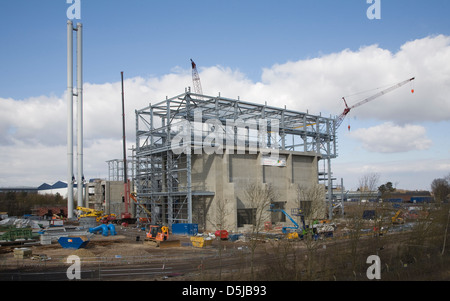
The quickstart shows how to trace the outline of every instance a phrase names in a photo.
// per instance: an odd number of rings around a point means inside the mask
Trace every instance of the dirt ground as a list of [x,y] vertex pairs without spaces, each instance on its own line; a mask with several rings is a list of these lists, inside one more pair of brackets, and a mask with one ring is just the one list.
[[[233,279],[237,279],[237,275],[241,275],[249,265],[250,259],[244,249],[249,247],[249,242],[237,241],[227,241],[213,240],[212,245],[204,248],[197,248],[191,245],[190,236],[170,235],[170,240],[180,240],[180,247],[160,248],[144,242],[145,232],[133,226],[125,227],[116,227],[117,235],[104,236],[100,234],[93,235],[85,248],[77,249],[65,249],[57,242],[47,245],[9,246],[0,246],[0,274],[14,271],[24,267],[31,270],[48,265],[45,267],[67,267],[67,256],[74,255],[80,256],[82,262],[92,266],[101,265],[108,269],[117,269],[124,268],[127,264],[129,268],[154,270],[157,265],[168,259],[175,274],[182,275],[170,279],[174,280],[198,280],[198,276],[215,275],[217,269],[219,246],[225,250],[220,260],[221,273],[233,275]],[[365,205],[349,204],[346,208],[345,218],[336,216],[333,220],[338,226],[335,231],[333,239],[320,241],[318,256],[323,253],[333,250],[343,252],[348,249],[338,247],[342,244],[350,243],[347,234],[352,222],[357,218],[362,216],[363,211],[367,209],[375,209],[389,222],[390,218],[396,211],[392,208],[374,208],[371,204]],[[409,264],[408,270],[402,267],[395,271],[391,258],[399,252],[397,248],[400,244],[401,233],[393,232],[382,238],[385,245],[382,252],[395,251],[392,256],[382,257],[384,261],[389,263],[389,269],[398,273],[408,273],[413,276],[413,264]],[[284,254],[280,248],[285,245],[276,245],[274,235],[258,249],[261,259],[259,264],[266,268],[268,260],[281,260],[277,253]],[[33,255],[45,255],[49,260],[45,261],[14,258],[13,248],[25,247],[31,249]],[[306,244],[298,241],[289,244],[299,251],[294,255],[303,258]],[[364,221],[362,228],[373,229],[375,225],[375,221]],[[273,234],[280,232],[282,227],[273,226]],[[364,238],[369,242],[374,235],[369,232]],[[438,267],[439,262],[426,262],[431,267]],[[426,270],[422,266],[418,267],[420,262],[415,264],[421,273]],[[159,276],[146,280],[166,280]],[[388,278],[389,274],[385,273],[384,279]],[[417,255],[418,260],[423,258]],[[126,262],[131,257],[130,263]],[[106,273],[102,270],[102,276]],[[446,275],[443,279],[449,279]],[[422,245],[420,250],[425,249]],[[391,241],[395,242],[391,246]],[[404,261],[403,257],[399,258]]]
[[[73,255],[80,257],[83,266],[89,267],[93,270],[102,270],[102,280],[117,280],[113,277],[106,277],[106,273],[121,273],[125,269],[130,269],[132,275],[124,276],[126,280],[158,280],[177,281],[198,280],[198,276],[204,268],[214,269],[219,243],[230,255],[246,243],[238,241],[233,242],[213,240],[212,244],[202,248],[193,246],[189,236],[175,235],[170,235],[169,240],[179,240],[179,246],[161,248],[152,243],[144,241],[145,232],[132,227],[116,227],[117,235],[111,236],[105,236],[98,234],[91,236],[89,242],[84,248],[76,249],[65,249],[58,242],[54,242],[50,245],[40,245],[37,241],[36,245],[0,247],[4,251],[0,253],[0,275],[7,277],[13,273],[32,274],[39,271],[48,272],[63,268],[67,269],[67,262],[68,256]],[[35,259],[29,257],[20,259],[14,257],[14,248],[30,248]],[[154,276],[140,276],[139,271],[147,270],[150,274],[165,264],[168,269],[158,275],[156,271]],[[226,257],[233,262],[241,260],[232,256]],[[38,260],[36,255],[44,255],[45,260]],[[95,280],[101,276],[96,276]]]
[[[34,265],[38,266],[43,264],[39,260],[23,259],[20,263],[13,253],[14,248],[27,248],[31,249],[33,255],[44,255],[50,264],[66,264],[67,257],[71,255],[76,255],[80,257],[83,262],[98,262],[100,259],[104,265],[112,264],[122,258],[156,258],[164,256],[172,258],[194,258],[198,255],[203,255],[207,253],[216,254],[219,242],[214,239],[212,245],[205,248],[199,248],[193,247],[189,236],[175,235],[170,235],[170,240],[180,240],[180,247],[159,248],[152,244],[144,242],[145,236],[145,232],[137,228],[130,225],[129,227],[116,227],[117,235],[111,236],[104,236],[100,234],[93,234],[88,243],[84,248],[76,249],[67,249],[62,247],[58,242],[54,242],[50,245],[42,245],[38,242],[33,245],[29,245],[1,247],[0,258],[0,271],[3,269],[16,268],[18,263],[29,267]],[[233,242],[229,241],[221,241],[222,247],[229,250],[238,248],[246,243],[238,241]],[[271,232],[276,233],[280,232],[281,227],[275,227]],[[338,228],[340,233],[342,228]]]
[[[176,258],[191,257],[197,254],[203,255],[208,252],[213,254],[217,251],[214,247],[198,248],[193,247],[189,236],[173,235],[170,236],[170,240],[180,240],[179,246],[162,248],[157,246],[153,243],[144,241],[145,236],[145,232],[132,227],[122,227],[116,228],[117,235],[104,236],[100,234],[95,234],[91,236],[88,243],[84,248],[74,249],[63,248],[57,241],[49,245],[42,245],[38,242],[34,245],[3,246],[0,256],[0,270],[17,267],[17,262],[28,267],[35,265],[42,265],[42,262],[28,258],[18,260],[14,255],[14,248],[24,248],[31,249],[33,255],[44,255],[48,262],[55,264],[65,264],[68,256],[73,255],[80,257],[83,262],[96,261],[102,260],[102,264],[107,265],[109,263],[113,264],[115,260],[123,258],[145,259],[167,257]],[[227,243],[235,245],[234,243],[224,242]]]

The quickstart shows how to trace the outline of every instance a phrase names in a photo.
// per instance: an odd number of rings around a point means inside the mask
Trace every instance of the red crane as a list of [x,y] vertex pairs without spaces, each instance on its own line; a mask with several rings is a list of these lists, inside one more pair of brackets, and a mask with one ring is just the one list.
[[127,173],[126,148],[125,123],[125,119],[124,96],[124,83],[123,72],[121,72],[122,97],[122,115],[123,137],[123,163],[124,173],[123,177],[124,183],[124,196],[125,210],[121,215],[121,219],[123,222],[127,222],[132,217],[130,211],[129,213],[128,209],[130,202],[130,183],[128,179]]
[[191,60],[192,72],[192,76],[194,88],[194,93],[202,95],[203,93],[199,75],[197,70],[196,65],[192,59],[189,60]]
[[[342,98],[344,102],[345,106],[345,108],[343,112],[337,119],[336,124],[336,129],[338,129],[345,117],[352,109],[357,107],[370,101],[381,96],[394,90],[414,80],[416,78],[412,78],[408,79],[388,88],[382,91],[363,100],[355,104],[350,107],[348,106],[346,101],[344,97]],[[412,93],[414,93],[414,90],[411,90]]]

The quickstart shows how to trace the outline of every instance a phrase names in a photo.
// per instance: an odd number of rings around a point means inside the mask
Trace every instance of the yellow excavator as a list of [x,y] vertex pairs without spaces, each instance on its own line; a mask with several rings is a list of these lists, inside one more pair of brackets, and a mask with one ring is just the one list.
[[402,224],[404,223],[404,219],[400,216],[402,213],[402,211],[400,210],[398,210],[395,215],[390,219],[392,219],[392,223],[395,224]]
[[86,217],[95,217],[97,222],[107,223],[116,219],[116,215],[114,214],[104,214],[103,211],[79,206],[75,209],[78,210],[78,216],[77,214],[78,219]]
[[89,217],[100,217],[103,215],[103,211],[93,209],[84,207],[77,206],[76,209],[78,212],[78,218]]

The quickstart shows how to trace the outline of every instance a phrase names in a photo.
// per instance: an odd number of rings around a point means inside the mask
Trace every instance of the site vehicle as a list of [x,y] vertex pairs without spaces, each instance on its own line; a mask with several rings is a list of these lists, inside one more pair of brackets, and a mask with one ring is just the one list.
[[404,223],[404,219],[401,217],[402,211],[400,210],[398,210],[395,215],[391,218],[393,224],[402,224]]
[[84,207],[77,206],[76,209],[78,212],[77,216],[79,217],[77,218],[90,217],[95,217],[97,218],[102,216],[103,215],[103,211],[93,209]]
[[[274,212],[282,212],[285,216],[289,218],[290,220],[294,225],[293,228],[291,225],[290,227],[286,226],[282,227],[282,232],[283,234],[287,234],[291,232],[294,230],[298,230],[300,227],[296,221],[288,214],[282,209],[276,209],[272,203],[270,206],[270,207],[269,211]],[[304,228],[305,228],[304,219],[303,215],[300,213],[299,213],[302,218],[302,220]],[[289,229],[290,229],[292,230],[288,230]]]
[[274,212],[282,212],[285,216],[289,218],[290,220],[294,225],[289,227],[287,226],[282,227],[282,233],[285,234],[287,239],[294,239],[303,238],[304,235],[307,234],[307,227],[306,227],[304,218],[303,214],[299,211],[298,214],[301,218],[302,224],[303,224],[303,228],[301,229],[298,223],[288,214],[282,209],[276,209],[272,203],[270,207],[269,211]]
[[101,223],[106,224],[110,222],[114,222],[116,219],[116,215],[114,214],[105,214],[98,217],[97,217],[96,221]]
[[149,230],[146,234],[145,242],[154,244],[158,247],[177,247],[181,245],[181,244],[180,240],[169,240],[169,229],[167,226],[155,225],[149,225]]
[[80,218],[90,217],[94,217],[96,218],[96,222],[104,223],[105,224],[111,222],[115,222],[116,220],[116,215],[114,214],[104,214],[102,210],[97,210],[85,207],[78,206],[76,209],[78,212],[77,216],[80,220]]
[[166,226],[154,225],[150,225],[149,228],[149,232],[147,232],[146,236],[148,240],[161,241],[163,241],[168,240],[169,236],[169,228]]
[[282,228],[282,233],[286,234],[286,238],[291,240],[294,239],[303,239],[306,235],[311,234],[316,240],[319,236],[324,237],[332,237],[335,229],[335,225],[329,220],[319,220],[313,222],[312,228],[305,224],[305,218],[300,209],[294,214],[300,216],[302,224],[302,229],[300,226],[293,218],[282,209],[275,209],[271,204],[269,211],[274,212],[281,212],[290,219],[294,226],[288,227],[286,226]]

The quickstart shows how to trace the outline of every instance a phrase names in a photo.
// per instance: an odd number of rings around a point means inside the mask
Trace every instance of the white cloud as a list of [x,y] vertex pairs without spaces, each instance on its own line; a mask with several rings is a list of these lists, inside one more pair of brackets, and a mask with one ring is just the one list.
[[66,107],[65,103],[61,99],[54,97],[40,96],[22,100],[4,99],[0,98],[0,144],[8,144],[15,143],[16,139],[29,144],[44,143],[50,145],[55,145],[55,142],[66,138],[66,131],[61,131],[61,125],[66,123],[66,114],[60,114]]
[[350,136],[358,140],[362,143],[363,148],[370,152],[391,153],[405,152],[417,150],[427,150],[431,145],[431,140],[426,137],[426,130],[423,126],[415,125],[409,125],[400,126],[391,122],[387,122],[380,125],[365,129],[358,129],[352,132]]
[[409,173],[413,172],[418,173],[429,171],[440,171],[446,164],[448,167],[448,163],[439,160],[429,159],[424,159],[422,160],[416,160],[413,162],[406,160],[389,161],[368,163],[355,162],[355,165],[349,165],[347,169],[348,172],[365,174],[368,173],[391,174],[394,173]]
[[380,185],[389,181],[395,184],[397,188],[413,190],[429,190],[431,182],[435,179],[443,177],[449,174],[450,159],[431,159],[409,160],[387,160],[372,162],[367,161],[337,162],[333,163],[333,173],[336,175],[344,175],[344,185],[346,189],[355,190],[358,188],[359,179],[366,174],[376,173],[380,175],[380,180],[378,184]]
[[[356,95],[347,99],[349,105],[356,103],[392,85],[415,76],[415,81],[360,107],[354,109],[349,115],[361,118],[368,118],[386,121],[394,120],[400,123],[411,123],[425,121],[435,121],[450,120],[450,84],[450,63],[450,37],[441,35],[434,37],[428,37],[405,43],[398,52],[394,53],[374,45],[363,47],[357,51],[346,50],[316,58],[280,64],[264,70],[258,93],[265,98],[275,103],[280,103],[294,109],[304,111],[308,109],[315,113],[321,112],[338,115],[343,111],[344,107],[341,97],[345,96]],[[245,93],[245,97],[256,98],[253,93]],[[412,88],[416,91],[414,95],[410,92]],[[367,91],[376,88],[381,88],[377,90]],[[254,88],[246,91],[253,92]],[[364,91],[369,93],[358,94]]]
[[[240,71],[221,66],[199,67],[204,94],[236,98],[251,102],[257,102],[280,107],[286,106],[290,109],[324,115],[339,115],[344,108],[341,98],[358,92],[399,82],[413,76],[417,76],[412,86],[403,87],[351,111],[349,118],[356,116],[360,119],[373,119],[386,122],[378,126],[353,132],[351,136],[373,151],[388,153],[412,150],[426,150],[432,142],[427,138],[425,127],[416,124],[425,121],[450,121],[450,63],[450,37],[439,35],[407,42],[395,53],[374,45],[362,47],[357,51],[346,50],[314,58],[283,63],[264,69],[260,81],[254,82]],[[32,178],[24,176],[34,174],[34,185],[40,184],[49,175],[54,175],[55,181],[66,179],[66,156],[67,108],[65,95],[58,96],[43,96],[20,100],[0,98],[0,149],[5,160],[1,165],[0,186],[12,181],[11,174],[15,174],[30,182]],[[107,175],[106,160],[121,158],[122,121],[120,76],[116,83],[84,83],[84,115],[85,173],[87,178],[100,176],[101,170]],[[135,138],[135,109],[139,109],[182,93],[186,87],[192,86],[191,71],[175,67],[168,75],[146,78],[141,77],[127,78],[125,73],[125,93],[127,144],[130,148]],[[362,99],[348,97],[349,105]],[[411,88],[415,88],[415,94],[410,93]],[[76,96],[73,103],[76,109]],[[368,96],[378,91],[371,91]]]
[[0,145],[0,152],[2,155],[2,160],[0,160],[0,187],[17,186],[37,186],[44,182],[53,183],[59,180],[66,180],[65,176],[67,169],[66,165],[67,159],[67,150],[65,146],[44,145],[39,143],[35,144],[31,144],[23,141],[18,140],[10,145]]

